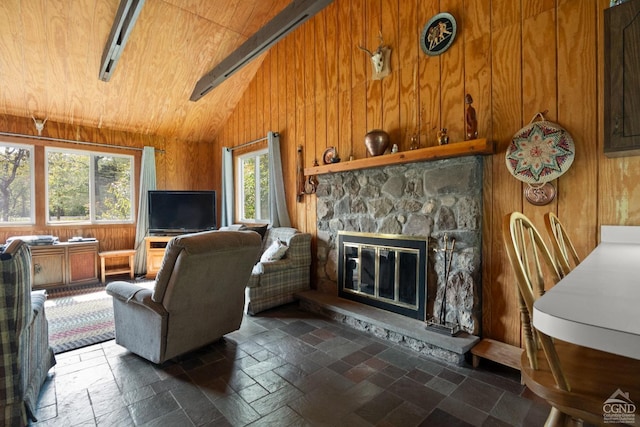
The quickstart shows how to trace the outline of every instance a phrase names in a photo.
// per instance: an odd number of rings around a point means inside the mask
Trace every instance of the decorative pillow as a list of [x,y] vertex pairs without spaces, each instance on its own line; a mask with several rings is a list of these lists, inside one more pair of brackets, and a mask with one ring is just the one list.
[[244,225],[246,226],[241,227],[241,230],[247,230],[254,231],[260,234],[262,240],[264,240],[267,231],[268,225],[254,226],[248,226]]
[[287,245],[279,239],[276,239],[264,252],[261,257],[260,262],[264,262],[275,261],[280,260],[285,254],[288,249]]

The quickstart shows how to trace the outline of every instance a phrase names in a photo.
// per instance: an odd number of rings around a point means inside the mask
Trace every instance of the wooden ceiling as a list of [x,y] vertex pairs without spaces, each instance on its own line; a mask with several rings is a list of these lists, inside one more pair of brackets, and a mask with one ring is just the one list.
[[234,107],[260,65],[261,56],[197,102],[188,100],[198,80],[289,4],[291,0],[147,0],[109,82],[103,82],[98,77],[101,58],[120,0],[0,0],[0,114],[37,118],[72,124],[158,135],[190,141],[211,141]]

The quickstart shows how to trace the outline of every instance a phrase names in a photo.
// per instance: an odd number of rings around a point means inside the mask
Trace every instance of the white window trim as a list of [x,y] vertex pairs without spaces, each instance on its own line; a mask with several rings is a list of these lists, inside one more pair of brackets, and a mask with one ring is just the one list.
[[[47,226],[62,227],[71,225],[86,224],[102,225],[113,224],[130,224],[135,223],[135,171],[134,156],[123,154],[116,154],[109,152],[104,152],[81,150],[53,147],[45,147],[45,162],[44,160],[45,173],[44,177],[45,183],[45,216]],[[90,160],[89,181],[89,201],[90,205],[89,216],[89,220],[57,222],[51,222],[49,219],[49,179],[48,156],[49,152],[63,152],[81,155],[88,155],[90,159],[94,156],[108,156],[124,158],[128,158],[130,163],[131,176],[130,185],[131,202],[130,213],[130,220],[95,220],[95,209],[94,211],[95,201],[94,162]]]
[[31,202],[30,217],[30,221],[14,222],[9,222],[5,223],[0,221],[0,227],[12,227],[28,225],[35,225],[36,210],[35,185],[35,172],[34,159],[35,151],[33,145],[28,145],[3,141],[0,141],[0,145],[6,147],[15,147],[28,150],[30,152],[29,156],[30,176],[30,196]]
[[[264,219],[246,218],[244,214],[244,181],[242,164],[244,160],[251,158],[256,158],[264,155],[268,157],[268,147],[260,150],[252,151],[248,153],[237,156],[235,169],[236,173],[236,181],[238,184],[236,190],[237,210],[240,222],[245,223],[268,224],[269,220],[268,218]],[[260,191],[256,191],[256,212],[259,212],[260,207],[260,203],[258,195]],[[259,185],[259,180],[256,179],[257,190],[260,190]],[[256,162],[256,168],[258,166]]]

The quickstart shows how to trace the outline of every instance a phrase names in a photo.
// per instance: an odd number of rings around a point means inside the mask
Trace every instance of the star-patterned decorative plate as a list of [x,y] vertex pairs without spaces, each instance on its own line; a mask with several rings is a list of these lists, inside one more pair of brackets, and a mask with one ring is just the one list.
[[[538,113],[529,124],[515,134],[506,152],[506,166],[514,177],[529,184],[543,184],[551,181],[559,177],[566,172],[573,162],[575,154],[575,146],[571,135],[563,128],[557,124],[546,120],[542,113]],[[542,121],[535,121],[539,116]]]

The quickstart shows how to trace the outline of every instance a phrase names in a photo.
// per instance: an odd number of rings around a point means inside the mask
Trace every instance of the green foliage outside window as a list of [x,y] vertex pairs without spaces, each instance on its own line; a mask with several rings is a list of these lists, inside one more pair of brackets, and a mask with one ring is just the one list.
[[28,223],[33,221],[32,202],[32,165],[31,160],[32,152],[30,148],[22,148],[19,146],[0,145],[0,207],[1,223],[5,224]]
[[244,219],[256,219],[256,188],[255,169],[256,157],[246,159],[243,163],[243,191],[244,197],[243,201],[244,209]]
[[[117,155],[74,150],[46,148],[47,219],[49,223],[82,222],[133,222],[133,157],[128,155]],[[35,218],[33,196],[34,189],[33,146],[0,143],[0,224],[33,224]]]
[[242,175],[242,193],[239,197],[242,202],[242,220],[268,221],[269,217],[269,173],[268,156],[266,152],[261,152],[246,156],[240,160]]
[[130,159],[120,157],[104,156],[95,156],[95,184],[96,216],[96,220],[125,220],[130,218],[132,204],[131,183],[132,181]]
[[115,222],[132,221],[132,188],[133,172],[131,157],[103,154],[85,153],[51,149],[47,153],[48,177],[48,198],[49,222],[56,223],[78,221]]
[[88,155],[65,152],[58,152],[54,151],[47,154],[48,169],[48,194],[49,216],[50,221],[54,222],[74,220],[79,221],[89,220],[89,172],[90,168]]

